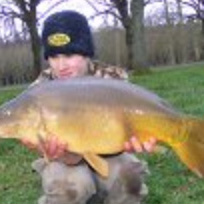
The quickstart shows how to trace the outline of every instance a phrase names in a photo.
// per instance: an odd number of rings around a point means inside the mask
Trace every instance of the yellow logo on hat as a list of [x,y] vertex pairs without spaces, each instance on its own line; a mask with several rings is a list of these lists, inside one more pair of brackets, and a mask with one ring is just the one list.
[[57,33],[53,34],[48,37],[48,44],[51,46],[56,46],[58,47],[63,46],[69,43],[71,40],[69,35],[62,33]]

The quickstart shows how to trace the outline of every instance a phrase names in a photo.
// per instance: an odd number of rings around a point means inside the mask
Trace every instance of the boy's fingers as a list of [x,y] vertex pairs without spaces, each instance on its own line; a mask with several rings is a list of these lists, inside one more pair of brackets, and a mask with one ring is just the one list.
[[130,142],[125,142],[124,147],[125,151],[130,152],[132,151],[133,147],[132,147]]
[[54,155],[53,153],[53,159],[55,159],[59,158],[64,155],[64,154],[66,150],[66,146],[58,143],[57,150],[55,153]]
[[143,147],[144,145],[144,149],[148,152],[153,152],[155,148],[157,142],[156,138],[152,138],[154,137],[150,138],[150,140],[146,142],[144,142]]
[[143,148],[140,141],[135,137],[132,137],[130,140],[134,150],[139,153],[141,153],[143,150]]
[[148,152],[152,152],[154,147],[154,145],[153,145],[149,142],[145,142],[143,143],[144,149]]

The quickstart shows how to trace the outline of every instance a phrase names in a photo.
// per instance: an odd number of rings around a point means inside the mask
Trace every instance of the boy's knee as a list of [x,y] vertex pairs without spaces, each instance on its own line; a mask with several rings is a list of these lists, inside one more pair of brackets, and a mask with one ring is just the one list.
[[144,175],[146,174],[146,170],[144,165],[140,162],[129,162],[129,163],[122,167],[121,168],[119,171],[119,176],[123,184],[125,189],[124,189],[126,193],[131,195],[133,196],[140,197],[146,194],[147,194],[147,188],[145,184],[144,183]]
[[105,199],[105,203],[110,204],[116,204],[114,203],[121,204],[126,203],[135,204],[140,203],[140,202],[144,196],[148,193],[147,188],[144,182],[144,178],[147,173],[148,173],[147,166],[142,163],[142,162],[138,160],[133,157],[130,157],[126,155],[122,155],[114,157],[108,160],[111,167],[110,177],[106,180],[97,177],[97,180],[102,190],[106,190],[107,194]]
[[113,183],[110,190],[109,189],[108,195],[105,202],[108,204],[116,204],[114,203],[121,204],[125,203],[128,204],[139,204],[143,198],[147,193],[147,188],[143,180],[144,170],[141,163],[130,162],[123,166],[118,170],[118,174],[117,177]]
[[74,166],[71,167],[59,162],[52,162],[46,166],[39,172],[42,178],[42,182],[43,190],[45,195],[41,199],[41,204],[60,204],[71,203],[76,204],[83,203],[91,197],[96,191],[94,183],[90,172],[86,165]]

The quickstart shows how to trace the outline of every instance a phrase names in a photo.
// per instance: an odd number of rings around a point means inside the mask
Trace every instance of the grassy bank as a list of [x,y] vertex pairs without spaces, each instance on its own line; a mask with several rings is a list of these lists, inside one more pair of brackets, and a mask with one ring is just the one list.
[[[141,155],[149,164],[151,175],[146,179],[149,187],[149,195],[146,200],[146,204],[204,204],[204,180],[199,179],[182,164],[179,161],[175,155],[171,150],[167,150],[164,154],[159,153],[150,155]],[[151,74],[143,76],[131,76],[131,81],[152,90],[167,100],[178,109],[183,112],[197,116],[204,117],[204,63],[192,66],[187,65],[183,67],[163,69],[154,69]],[[10,140],[9,141],[1,140],[0,143],[0,204],[19,204],[23,203],[28,204],[34,204],[40,195],[40,181],[38,175],[32,171],[30,164],[38,156],[34,153],[29,151],[17,142]],[[22,91],[22,88],[13,88],[6,90],[0,90],[0,104],[10,99]]]
[[[151,173],[147,181],[149,188],[149,195],[146,201],[147,204],[204,204],[204,181],[194,175],[182,164],[179,161],[175,155],[170,149],[164,154],[154,154],[150,156],[149,155],[141,156],[148,162]],[[131,81],[152,90],[171,103],[175,107],[182,112],[200,117],[204,117],[204,64],[199,64],[197,65],[187,65],[179,67],[173,67],[154,69],[150,75],[138,77],[131,76]]]

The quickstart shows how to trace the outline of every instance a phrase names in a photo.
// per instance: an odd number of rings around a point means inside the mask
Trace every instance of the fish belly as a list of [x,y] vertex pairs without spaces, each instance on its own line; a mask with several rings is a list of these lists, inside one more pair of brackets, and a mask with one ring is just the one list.
[[80,109],[69,111],[69,114],[58,115],[58,116],[55,120],[51,121],[47,124],[47,129],[55,135],[58,135],[59,140],[67,144],[69,151],[82,154],[86,152],[90,152],[100,154],[112,154],[120,152],[124,149],[124,143],[128,138],[122,114],[119,112],[110,110],[108,107],[107,109],[101,108],[93,108],[91,111],[90,109],[80,110]]

